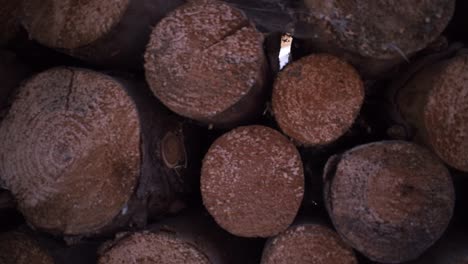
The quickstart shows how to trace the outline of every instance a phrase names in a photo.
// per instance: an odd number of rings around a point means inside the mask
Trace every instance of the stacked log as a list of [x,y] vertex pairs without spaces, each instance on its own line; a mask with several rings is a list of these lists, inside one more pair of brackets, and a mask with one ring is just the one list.
[[462,171],[468,172],[468,143],[466,139],[468,132],[468,89],[466,75],[468,55],[462,53],[451,58],[446,58],[425,67],[416,73],[397,91],[396,100],[397,108],[404,120],[412,130],[416,141],[429,147],[445,162],[452,167]]
[[329,228],[322,224],[316,224],[317,223],[303,223],[295,225],[279,235],[268,240],[263,253],[262,264],[268,264],[273,263],[278,264],[295,263],[299,264],[314,263],[321,263],[325,264],[329,263],[358,264],[357,260],[351,248],[342,241],[338,234]]
[[[466,232],[466,200],[463,195],[468,177],[468,106],[466,37],[460,29],[466,4],[452,0],[399,1],[231,0],[108,0],[0,0],[0,194],[0,263],[16,264],[149,263],[331,263],[462,263],[467,259],[466,241],[456,232]],[[292,38],[292,61],[283,69],[278,60],[284,35]]]
[[442,163],[427,150],[414,144],[400,141],[385,141],[360,146],[330,160],[325,171],[325,203],[334,225],[338,232],[348,244],[365,255],[372,260],[385,263],[399,263],[415,259],[419,256],[440,238],[447,227],[453,213],[455,197],[453,184],[449,173]]
[[181,115],[201,122],[219,127],[231,127],[250,120],[262,113],[267,79],[268,63],[263,47],[264,35],[259,33],[243,13],[238,10],[220,2],[207,0],[190,2],[175,11],[162,20],[154,29],[145,56],[146,78],[154,94],[171,110]]
[[24,2],[21,17],[22,22],[31,37],[47,47],[54,48],[71,55],[92,63],[113,68],[133,69],[142,67],[142,56],[152,27],[165,15],[183,2],[182,0],[163,1],[145,0],[144,1],[132,0],[105,1],[95,0],[82,1],[78,0],[65,1],[49,0],[29,0]]
[[0,129],[1,154],[0,171],[1,179],[16,198],[19,208],[30,224],[37,228],[60,234],[75,235],[98,233],[114,226],[120,226],[131,221],[141,225],[146,221],[146,214],[153,213],[162,214],[169,211],[173,203],[177,202],[181,195],[189,190],[190,176],[186,173],[188,158],[186,127],[175,118],[158,108],[157,102],[151,99],[138,84],[120,80],[100,73],[82,69],[65,67],[52,69],[34,76],[22,86]]

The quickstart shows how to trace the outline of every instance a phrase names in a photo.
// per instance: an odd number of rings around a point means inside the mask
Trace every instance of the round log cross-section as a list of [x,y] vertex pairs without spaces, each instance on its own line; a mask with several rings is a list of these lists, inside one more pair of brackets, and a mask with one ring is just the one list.
[[438,37],[445,28],[453,15],[455,4],[455,0],[436,0],[405,2],[390,0],[369,1],[365,0],[347,0],[337,1],[303,0],[303,7],[298,14],[298,22],[295,29],[294,36],[311,39],[323,43],[328,43],[333,47],[337,47],[368,58],[381,59],[392,59],[408,55],[423,49]]
[[302,162],[298,152],[294,145],[286,138],[278,132],[270,128],[261,126],[248,126],[238,128],[222,136],[214,142],[204,159],[201,178],[201,188],[204,205],[219,225],[232,234],[247,237],[267,237],[275,235],[285,230],[293,221],[297,213],[302,200],[304,189],[304,179]]
[[289,263],[302,264],[307,264],[311,263],[320,264],[358,264],[357,260],[351,248],[343,242],[337,233],[326,227],[318,224],[301,224],[291,227],[276,237],[269,239],[263,253],[262,264],[285,264]]
[[30,36],[45,46],[58,49],[66,53],[90,62],[111,67],[136,68],[141,68],[143,62],[142,57],[152,27],[171,10],[184,2],[180,0],[118,0],[112,1],[90,0],[83,1],[79,0],[27,0],[23,5],[22,21]]
[[272,102],[274,115],[281,129],[300,144],[310,146],[325,145],[334,141],[344,134],[351,127],[359,113],[364,97],[364,84],[354,68],[345,62],[333,56],[321,54],[306,57],[287,66],[284,70],[280,72],[274,86]]
[[120,240],[111,248],[102,255],[99,260],[98,264],[107,264],[130,263],[134,262],[141,263],[156,263],[179,264],[185,263],[204,264],[209,264],[211,263],[205,254],[199,250],[196,246],[183,240],[175,235],[168,232],[161,232],[157,233],[147,232],[142,232],[133,234]]
[[263,47],[264,37],[249,21],[242,12],[222,2],[207,0],[191,2],[177,9],[162,20],[154,29],[146,52],[145,59],[146,78],[153,92],[168,108],[181,115],[204,123],[222,126],[230,126],[254,117],[264,111],[263,98],[268,64]]
[[338,232],[346,242],[372,260],[384,263],[399,263],[415,259],[439,239],[447,227],[452,215],[454,207],[454,188],[449,172],[441,162],[427,150],[414,144],[401,141],[384,141],[358,147],[330,160],[325,173],[325,197],[326,205],[334,225]]
[[439,62],[424,69],[416,74],[397,94],[397,102],[398,108],[404,119],[409,123],[416,133],[416,140],[427,145],[445,162],[452,167],[463,171],[468,172],[468,68],[468,54],[455,56],[454,58]]
[[22,88],[0,128],[0,144],[1,148],[0,177],[16,197],[19,207],[29,222],[38,227],[63,232],[67,234],[78,234],[84,232],[95,231],[109,223],[118,214],[133,193],[139,176],[140,152],[140,128],[137,110],[133,102],[120,83],[107,76],[90,71],[67,68],[55,68],[31,78]]
[[190,158],[199,154],[189,143],[190,138],[196,136],[195,131],[159,105],[147,87],[134,82],[88,70],[75,68],[55,68],[39,74],[26,82],[19,90],[11,108],[0,127],[0,178],[16,198],[20,210],[34,227],[54,234],[77,235],[91,235],[105,233],[128,224],[139,226],[145,225],[147,217],[156,218],[176,209],[172,204],[183,204],[185,196],[198,181],[190,171],[200,170]]

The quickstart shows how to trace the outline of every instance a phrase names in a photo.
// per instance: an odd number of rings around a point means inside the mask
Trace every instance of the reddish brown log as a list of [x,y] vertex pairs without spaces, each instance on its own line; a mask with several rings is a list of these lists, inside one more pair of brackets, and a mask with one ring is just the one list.
[[325,171],[325,186],[324,195],[327,208],[336,229],[346,242],[372,260],[385,263],[399,263],[415,259],[419,256],[441,237],[451,218],[454,207],[454,188],[449,172],[439,160],[428,151],[414,144],[401,141],[384,141],[358,147],[330,160]]
[[358,264],[357,260],[351,248],[343,242],[337,233],[325,226],[320,224],[306,223],[308,224],[298,224],[291,227],[279,235],[268,240],[263,253],[262,264],[285,264],[289,263],[302,264],[314,263],[319,264]]
[[71,0],[67,1],[57,0],[27,0],[24,5],[22,19],[23,24],[31,37],[46,46],[58,49],[66,53],[90,62],[111,67],[130,68],[142,68],[142,57],[152,27],[165,15],[183,2],[183,0],[119,0],[115,1],[87,0]]
[[162,109],[144,86],[134,82],[118,79],[93,71],[75,68],[54,68],[32,78],[22,86],[0,129],[0,178],[14,195],[22,212],[29,223],[38,228],[55,234],[76,235],[89,235],[105,232],[128,224],[143,225],[148,215],[160,215],[172,210],[175,203],[190,189],[191,184],[189,160],[192,151],[187,146],[189,132],[184,124]]
[[245,237],[267,237],[275,235],[286,229],[293,221],[297,213],[303,197],[304,187],[303,167],[300,156],[294,145],[278,132],[270,128],[261,126],[248,126],[238,128],[224,135],[215,141],[204,158],[201,179],[201,188],[204,205],[219,225],[232,234]]
[[415,140],[429,147],[445,162],[452,167],[464,171],[468,171],[468,142],[467,138],[468,132],[468,83],[466,80],[468,77],[466,64],[468,60],[468,55],[461,54],[450,59],[446,59],[435,63],[424,68],[411,77],[409,81],[399,90],[396,98],[399,111],[404,119],[415,132]]
[[258,263],[259,260],[258,243],[234,237],[221,229],[210,219],[208,215],[189,214],[173,219],[169,219],[158,225],[151,227],[146,231],[135,233],[118,235],[115,240],[105,245],[101,250],[101,254],[98,264],[105,264],[130,263],[133,261],[141,262],[174,264],[191,263],[217,263],[221,264],[252,263]]
[[243,13],[221,2],[209,0],[191,2],[179,8],[161,21],[154,29],[146,52],[145,59],[146,78],[155,95],[169,108],[180,115],[197,120],[204,123],[220,126],[231,126],[258,116],[264,109],[264,94],[267,77],[268,65],[263,46],[264,37],[247,19]]
[[299,144],[309,146],[320,146],[328,144],[338,139],[351,127],[359,113],[364,97],[364,85],[354,68],[345,62],[333,56],[322,54],[306,57],[287,66],[279,75],[274,86],[272,102],[274,115],[282,131],[294,139]]

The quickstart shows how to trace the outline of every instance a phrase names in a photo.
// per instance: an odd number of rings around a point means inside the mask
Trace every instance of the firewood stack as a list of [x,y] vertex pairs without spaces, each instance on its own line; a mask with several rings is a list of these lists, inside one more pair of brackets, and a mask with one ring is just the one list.
[[[355,264],[360,263],[467,263],[468,200],[464,194],[468,187],[468,33],[465,24],[468,6],[464,1],[446,0],[407,1],[225,0],[0,0],[0,264],[229,263]],[[286,48],[290,51],[288,64],[280,70],[280,62]]]

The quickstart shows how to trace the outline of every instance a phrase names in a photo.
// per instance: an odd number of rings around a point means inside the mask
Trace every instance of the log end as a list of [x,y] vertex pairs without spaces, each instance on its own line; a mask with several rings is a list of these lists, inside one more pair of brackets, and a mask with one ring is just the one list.
[[117,241],[116,243],[103,253],[98,262],[100,264],[137,263],[156,263],[179,264],[191,263],[198,264],[210,264],[211,262],[205,254],[199,250],[196,246],[189,243],[171,233],[161,231],[157,233],[145,232],[132,234]]
[[219,225],[232,234],[245,237],[267,237],[275,235],[284,230],[291,224],[297,213],[303,197],[304,187],[304,176],[303,167],[300,156],[294,145],[278,132],[270,128],[259,126],[249,126],[238,128],[222,136],[214,142],[204,159],[201,178],[201,188],[204,205]]
[[[241,121],[252,114],[250,103],[242,101],[255,100],[255,105],[259,105],[257,96],[264,88],[267,60],[263,50],[264,37],[248,20],[243,13],[225,3],[213,1],[194,1],[179,8],[160,21],[153,31],[145,56],[145,62],[146,78],[154,94],[171,110],[181,115],[204,123],[213,124],[235,122]],[[249,107],[236,107],[240,103]],[[229,112],[235,107],[235,113]]]
[[438,155],[442,159],[448,164],[456,169],[468,172],[468,82],[466,81],[468,78],[468,55],[462,55],[448,61],[442,71],[438,73],[438,77],[427,97],[424,112],[424,123],[427,133],[427,139],[429,144]]
[[73,49],[85,46],[101,38],[111,31],[120,21],[127,9],[131,0],[99,1],[101,0],[71,0],[67,1],[53,0],[30,0],[24,1],[22,15],[22,22],[31,37],[46,46],[54,48]]
[[360,77],[354,68],[347,63],[333,56],[324,54],[309,55],[287,66],[279,75],[275,83],[272,101],[274,115],[282,131],[301,144],[310,146],[325,145],[334,141],[344,134],[352,125],[358,115],[364,99],[364,86]]
[[447,227],[453,213],[455,196],[453,184],[448,170],[428,151],[414,144],[401,141],[387,141],[374,143],[358,147],[349,151],[342,155],[336,166],[334,175],[328,178],[328,188],[325,199],[327,204],[329,213],[338,232],[350,245],[371,259],[379,262],[390,263],[398,263],[415,259],[440,238]]
[[321,225],[313,224],[302,224],[291,227],[287,230],[276,237],[269,240],[264,250],[261,264],[285,264],[290,263],[303,264],[310,263],[333,264],[337,263],[346,264],[356,264],[358,263],[352,249],[342,241],[338,234],[328,228]]
[[74,68],[55,68],[39,74],[27,81],[21,88],[0,129],[0,143],[2,151],[0,161],[0,177],[15,196],[20,209],[28,221],[37,228],[69,235],[93,233],[110,223],[121,211],[132,195],[139,176],[140,156],[140,123],[134,103],[126,93],[122,84],[108,76],[91,71]]

